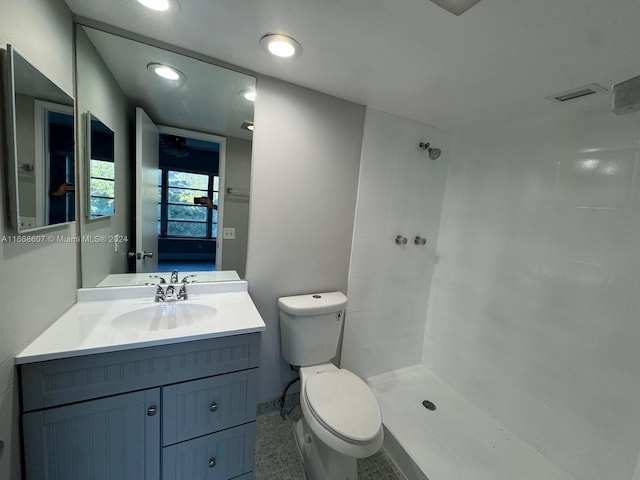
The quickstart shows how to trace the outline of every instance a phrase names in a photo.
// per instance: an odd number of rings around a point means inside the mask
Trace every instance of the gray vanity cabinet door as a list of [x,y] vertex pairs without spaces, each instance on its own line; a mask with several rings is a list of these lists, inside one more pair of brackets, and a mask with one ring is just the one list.
[[29,480],[158,480],[160,476],[160,388],[146,390],[23,414],[26,476]]

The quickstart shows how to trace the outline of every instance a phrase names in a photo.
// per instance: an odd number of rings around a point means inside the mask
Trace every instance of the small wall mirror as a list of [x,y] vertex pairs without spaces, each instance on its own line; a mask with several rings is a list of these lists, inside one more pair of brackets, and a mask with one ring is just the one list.
[[89,112],[86,113],[86,171],[88,175],[87,182],[87,215],[90,220],[113,215],[115,211],[115,133],[101,121]]
[[5,91],[6,95],[7,129],[9,172],[8,184],[10,195],[10,213],[12,222],[19,234],[55,225],[64,224],[75,220],[74,109],[74,100],[30,63],[9,44],[6,55]]

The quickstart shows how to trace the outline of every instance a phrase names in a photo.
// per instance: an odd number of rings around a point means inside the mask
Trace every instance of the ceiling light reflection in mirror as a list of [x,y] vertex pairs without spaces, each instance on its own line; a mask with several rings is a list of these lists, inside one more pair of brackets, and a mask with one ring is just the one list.
[[175,68],[170,66],[158,63],[150,63],[146,66],[148,70],[158,76],[166,80],[177,81],[185,78],[184,74]]
[[246,89],[248,90],[243,90],[238,93],[243,96],[243,98],[251,102],[255,102],[256,98],[256,91],[252,89]]

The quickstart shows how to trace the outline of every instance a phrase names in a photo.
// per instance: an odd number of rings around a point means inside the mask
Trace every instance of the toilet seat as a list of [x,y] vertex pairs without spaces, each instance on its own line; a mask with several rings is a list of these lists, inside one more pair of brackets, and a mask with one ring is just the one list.
[[306,402],[315,419],[324,427],[339,438],[350,443],[365,444],[375,440],[380,434],[382,421],[379,405],[372,391],[360,378],[348,370],[337,369],[330,371],[320,372],[307,379],[304,386]]

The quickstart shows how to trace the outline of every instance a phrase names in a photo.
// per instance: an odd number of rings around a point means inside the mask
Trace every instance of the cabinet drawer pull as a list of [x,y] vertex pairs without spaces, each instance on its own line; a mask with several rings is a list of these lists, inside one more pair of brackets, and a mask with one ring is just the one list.
[[148,408],[147,413],[148,416],[154,416],[157,412],[157,407],[154,405],[153,405]]
[[216,412],[218,409],[218,404],[216,402],[212,402],[209,409],[211,413],[212,412]]
[[211,457],[209,460],[209,465],[208,463],[209,468],[214,468],[216,466],[217,462],[215,457]]

